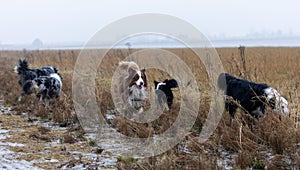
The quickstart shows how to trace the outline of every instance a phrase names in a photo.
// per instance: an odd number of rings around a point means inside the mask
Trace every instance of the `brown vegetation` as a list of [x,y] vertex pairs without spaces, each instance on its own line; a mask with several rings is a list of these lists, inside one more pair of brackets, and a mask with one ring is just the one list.
[[[216,169],[219,160],[230,159],[236,160],[230,166],[243,169],[250,167],[259,168],[266,167],[299,167],[300,141],[299,120],[300,86],[300,48],[245,48],[244,55],[236,48],[222,48],[217,49],[226,71],[239,77],[243,77],[258,82],[264,82],[275,88],[288,99],[292,116],[279,118],[273,111],[267,108],[266,115],[260,119],[254,119],[240,110],[234,119],[230,118],[229,114],[225,112],[213,136],[205,143],[199,143],[199,133],[208,113],[211,97],[209,93],[209,83],[207,74],[203,65],[192,50],[184,49],[166,49],[179,57],[189,66],[196,78],[201,92],[200,96],[201,100],[199,111],[196,122],[190,134],[187,134],[186,139],[171,150],[158,156],[139,160],[131,159],[119,159],[119,169],[163,169],[167,168],[176,169]],[[74,111],[72,97],[72,76],[75,63],[80,51],[75,50],[24,51],[0,51],[0,78],[0,99],[4,99],[6,105],[15,105],[14,111],[21,113],[25,112],[29,114],[28,119],[33,115],[52,121],[62,126],[67,126],[78,123]],[[17,83],[17,75],[12,71],[19,58],[26,58],[29,62],[30,66],[35,68],[46,65],[54,65],[63,76],[63,94],[60,100],[47,110],[33,102],[34,96],[26,96],[21,103],[15,103],[15,100],[22,90]],[[117,118],[110,122],[116,129],[125,135],[144,138],[161,133],[170,127],[177,117],[180,106],[180,91],[175,89],[175,101],[171,110],[165,112],[156,120],[150,123],[140,124],[132,122],[121,117],[116,112]],[[113,110],[114,106],[110,92],[111,78],[119,62],[128,55],[128,50],[115,49],[109,51],[99,67],[96,79],[97,85],[95,90],[101,112],[105,115],[108,110]],[[171,77],[167,74],[154,69],[148,69],[147,73],[150,87],[154,79],[161,80]],[[37,140],[50,141],[51,137],[46,138],[48,131],[40,127],[38,132],[28,136]],[[63,142],[72,143],[77,141],[74,137],[66,134]],[[228,158],[222,155],[223,151],[236,156]],[[153,92],[153,86],[148,90]],[[185,151],[181,148],[186,148],[189,152]],[[133,53],[139,49],[133,49]]]

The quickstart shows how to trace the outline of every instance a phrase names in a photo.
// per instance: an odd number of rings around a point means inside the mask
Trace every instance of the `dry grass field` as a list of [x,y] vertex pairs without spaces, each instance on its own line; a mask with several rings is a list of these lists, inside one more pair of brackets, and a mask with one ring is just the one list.
[[[246,78],[253,81],[266,83],[275,88],[288,99],[291,112],[290,117],[280,117],[268,108],[264,117],[259,119],[255,119],[239,110],[234,120],[230,117],[228,113],[224,112],[218,127],[208,141],[204,143],[199,143],[199,133],[209,111],[211,97],[209,93],[210,87],[207,74],[203,65],[194,52],[188,49],[165,49],[178,56],[189,66],[196,78],[200,91],[201,102],[196,122],[190,132],[183,141],[169,151],[157,156],[141,159],[122,157],[118,158],[117,168],[122,169],[223,169],[229,167],[236,169],[252,168],[257,169],[300,169],[300,132],[299,128],[300,96],[300,48],[250,48],[246,47],[244,56],[241,56],[239,48],[221,48],[217,50],[226,71],[236,76]],[[81,50],[58,50],[24,51],[0,51],[0,78],[0,97],[6,106],[12,106],[16,113],[27,112],[29,119],[35,116],[55,123],[64,127],[71,127],[78,123],[74,111],[72,97],[72,78],[74,66]],[[27,59],[32,69],[47,65],[55,66],[63,76],[63,96],[48,110],[33,103],[34,96],[28,96],[20,103],[16,103],[16,99],[22,90],[17,83],[18,78],[13,69],[19,59]],[[119,116],[109,122],[117,130],[126,135],[145,138],[154,134],[160,134],[170,127],[177,117],[180,106],[180,91],[175,89],[175,100],[172,108],[164,113],[155,121],[145,124],[139,124],[124,119]],[[110,92],[111,78],[120,61],[127,57],[129,51],[125,49],[115,49],[109,51],[99,67],[96,80],[97,85],[95,90],[98,100],[98,104],[103,114],[114,108]],[[163,80],[171,76],[156,69],[148,69],[147,74],[150,87],[149,91],[153,91],[153,80]],[[132,53],[140,49],[131,49]],[[49,120],[50,112],[53,117]],[[78,137],[72,133],[74,139]],[[52,168],[57,166],[51,164]],[[45,167],[40,165],[36,166]]]

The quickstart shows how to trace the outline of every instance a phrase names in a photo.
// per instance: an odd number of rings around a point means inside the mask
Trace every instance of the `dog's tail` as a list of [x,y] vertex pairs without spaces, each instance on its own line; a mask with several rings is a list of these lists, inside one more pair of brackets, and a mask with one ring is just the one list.
[[25,59],[23,60],[20,59],[18,64],[16,67],[15,65],[14,72],[18,74],[23,74],[26,69],[27,71],[28,67],[28,63]]

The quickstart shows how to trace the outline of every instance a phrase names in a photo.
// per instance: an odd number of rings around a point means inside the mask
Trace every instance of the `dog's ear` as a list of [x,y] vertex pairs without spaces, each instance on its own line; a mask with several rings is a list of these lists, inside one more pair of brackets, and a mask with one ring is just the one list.
[[145,72],[147,71],[144,69],[141,70],[142,78],[146,80],[147,80],[147,77]]
[[129,75],[132,76],[136,74],[136,70],[135,70],[130,67],[129,66],[128,71]]
[[144,79],[144,86],[147,87],[147,77],[145,72],[147,71],[144,69],[142,69],[141,72],[142,76],[141,74],[143,81]]
[[[178,87],[178,84],[177,81],[175,79],[167,80],[167,81],[165,80],[164,82],[166,83],[167,86],[170,88],[177,88]],[[166,82],[165,81],[166,81]]]

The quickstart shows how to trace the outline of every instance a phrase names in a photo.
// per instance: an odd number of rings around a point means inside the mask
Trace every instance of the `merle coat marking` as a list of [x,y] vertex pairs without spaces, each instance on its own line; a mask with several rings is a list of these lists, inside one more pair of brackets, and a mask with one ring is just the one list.
[[46,106],[48,106],[50,101],[55,99],[59,99],[60,95],[61,97],[62,83],[60,74],[56,73],[49,74],[51,75],[49,76],[41,76],[32,80],[27,80],[23,87],[23,91],[27,93],[28,94],[35,93],[38,100],[44,102]]
[[[41,76],[48,76],[52,73],[57,73],[57,69],[55,67],[51,66],[46,66],[42,67],[39,69],[30,69],[28,66],[28,62],[25,60],[19,60],[19,62],[17,66],[16,66],[14,70],[18,74],[19,78],[18,83],[22,88],[23,90],[23,91],[19,97],[18,100],[19,102],[23,96],[26,94],[30,94],[32,93],[28,87],[30,83],[30,81]],[[24,91],[25,88],[28,91]],[[26,83],[26,87],[23,87],[25,85]]]

